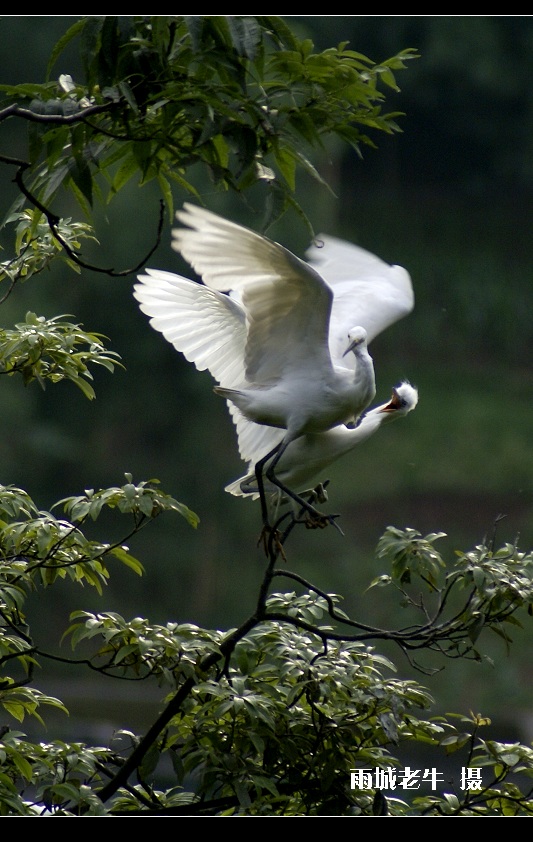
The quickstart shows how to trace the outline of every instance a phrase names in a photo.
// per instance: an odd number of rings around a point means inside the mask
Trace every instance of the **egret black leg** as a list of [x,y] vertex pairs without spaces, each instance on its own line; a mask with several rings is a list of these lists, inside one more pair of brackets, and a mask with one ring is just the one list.
[[306,511],[317,523],[317,525],[329,523],[337,527],[341,531],[335,522],[335,518],[339,515],[325,515],[318,510],[300,495],[293,491],[279,480],[275,473],[275,468],[288,444],[283,445],[283,441],[278,447],[277,453],[274,451],[262,460],[261,472],[265,463],[275,453],[274,457],[265,472],[267,479],[279,488],[285,494],[294,500],[301,509]]
[[[270,528],[268,509],[268,505],[266,500],[263,477],[264,467],[268,460],[275,456],[279,457],[278,453],[282,445],[281,441],[276,447],[271,450],[268,454],[256,463],[255,468],[255,472],[260,499],[263,523],[265,529],[269,530]],[[277,462],[277,457],[275,461]]]
[[[335,523],[335,519],[339,515],[325,515],[317,509],[306,500],[280,481],[275,474],[275,468],[289,443],[280,442],[277,446],[256,463],[255,472],[261,504],[264,531],[270,531],[271,529],[264,485],[264,476],[283,493],[290,498],[304,511],[312,518],[316,525],[333,525],[343,534],[339,526]],[[270,460],[269,464],[265,471],[265,466]]]

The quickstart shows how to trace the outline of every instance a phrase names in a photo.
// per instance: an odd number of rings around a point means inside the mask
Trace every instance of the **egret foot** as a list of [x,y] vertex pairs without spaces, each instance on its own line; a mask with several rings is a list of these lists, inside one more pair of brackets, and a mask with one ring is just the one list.
[[280,532],[272,527],[268,526],[264,526],[260,534],[257,542],[257,546],[262,544],[266,556],[270,557],[272,549],[274,548],[276,553],[280,555],[285,563],[287,559],[284,552],[283,545],[280,539]]
[[315,487],[300,493],[300,497],[306,497],[308,502],[312,504],[316,502],[320,504],[326,503],[328,499],[328,495],[326,489],[329,484],[330,480],[327,480],[323,483],[318,483]]
[[319,516],[311,516],[308,514],[303,521],[307,529],[324,529],[329,525],[334,526],[344,537],[344,534],[341,528],[336,522],[336,518],[340,517],[340,514],[325,515],[319,513]]

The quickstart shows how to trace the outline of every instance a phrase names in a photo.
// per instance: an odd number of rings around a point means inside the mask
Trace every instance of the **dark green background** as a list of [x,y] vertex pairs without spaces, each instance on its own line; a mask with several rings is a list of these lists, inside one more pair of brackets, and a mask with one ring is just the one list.
[[[498,514],[497,543],[518,539],[523,550],[533,546],[532,348],[533,344],[533,19],[526,17],[313,16],[286,18],[301,36],[307,32],[320,50],[345,41],[377,62],[411,46],[422,55],[397,76],[401,93],[387,92],[386,110],[403,111],[401,136],[373,138],[378,149],[363,149],[363,158],[336,146],[315,161],[336,192],[334,197],[302,175],[297,194],[316,229],[352,240],[411,271],[416,297],[415,312],[372,342],[379,402],[401,378],[409,378],[420,390],[419,408],[405,420],[387,427],[330,471],[330,507],[340,513],[344,537],[334,530],[296,534],[288,547],[289,566],[324,589],[344,594],[344,607],[358,619],[378,626],[411,622],[391,591],[363,591],[384,568],[374,560],[374,547],[387,525],[448,533],[438,547],[451,562],[456,550],[468,550],[491,534]],[[257,504],[225,495],[223,486],[243,470],[225,403],[213,394],[210,375],[198,372],[149,327],[130,293],[135,277],[117,280],[84,271],[80,278],[59,267],[19,288],[2,307],[3,324],[21,320],[28,308],[47,316],[70,312],[87,328],[110,336],[110,347],[121,354],[126,371],[95,373],[97,400],[89,403],[70,383],[41,389],[4,378],[0,419],[0,482],[24,487],[44,509],[69,494],[122,482],[126,470],[138,480],[158,477],[164,489],[198,513],[202,522],[195,532],[179,517],[156,521],[130,549],[147,567],[143,579],[118,569],[103,597],[60,584],[30,600],[35,623],[43,622],[54,646],[73,607],[147,616],[154,622],[188,621],[209,627],[230,628],[252,611],[264,560],[256,544],[261,522]],[[494,665],[437,660],[421,655],[422,666],[446,668],[432,677],[418,673],[392,649],[399,677],[413,676],[435,693],[436,710],[479,711],[516,730],[524,742],[531,738],[531,626],[527,621],[509,655],[499,640],[483,636],[478,647],[493,657]],[[157,224],[158,198],[153,190],[132,185],[111,204],[97,213],[100,248],[87,254],[95,263],[120,269],[134,265],[151,247]],[[75,17],[5,17],[0,20],[3,82],[42,81],[51,47]],[[269,234],[301,254],[308,236],[298,219],[286,217]],[[234,198],[217,196],[198,174],[207,206],[254,225]],[[185,271],[171,248],[168,231],[149,266]],[[2,150],[25,156],[21,138],[5,123],[0,128]],[[4,214],[14,194],[9,171],[1,173]],[[76,74],[76,57],[64,57],[53,72]],[[111,520],[97,529],[103,539],[114,536],[118,527]],[[62,694],[76,716],[76,690],[70,687]],[[74,204],[62,212],[81,218]]]

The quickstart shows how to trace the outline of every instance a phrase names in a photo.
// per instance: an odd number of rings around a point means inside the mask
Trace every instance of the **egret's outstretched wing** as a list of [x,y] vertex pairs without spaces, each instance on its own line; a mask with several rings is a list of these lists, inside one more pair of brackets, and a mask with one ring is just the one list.
[[134,295],[139,303],[141,311],[150,317],[150,323],[154,329],[160,331],[169,342],[200,370],[208,369],[218,383],[223,383],[231,388],[241,384],[244,378],[244,368],[243,357],[246,340],[245,314],[241,306],[229,296],[206,287],[186,278],[169,272],[147,269],[146,274],[138,276],[139,283],[134,285]]
[[[414,294],[409,273],[401,266],[388,264],[373,254],[355,245],[321,233],[306,253],[306,257],[331,287],[334,295],[331,314],[329,339],[331,356],[335,363],[344,352],[347,331],[354,325],[361,325],[366,329],[369,342],[385,329],[411,312],[414,306]],[[344,364],[353,364],[353,358],[349,357]]]
[[[139,303],[141,311],[150,318],[150,325],[164,335],[165,339],[169,342],[200,370],[208,370],[218,383],[229,388],[235,388],[241,385],[245,379],[244,366],[244,350],[246,342],[246,323],[245,313],[238,301],[225,294],[173,273],[157,270],[147,269],[146,274],[138,276],[138,283],[134,285],[134,295]],[[281,440],[284,431],[255,424],[247,420],[232,402],[228,401],[227,405],[236,426],[240,456],[248,463],[256,454],[265,455]]]
[[328,339],[332,297],[331,289],[314,269],[282,246],[251,230],[231,222],[198,206],[186,203],[176,216],[186,227],[173,229],[173,246],[192,266],[207,286],[215,290],[238,291],[246,314],[248,332],[245,353],[245,370],[247,383],[259,382],[264,385],[276,383],[290,370],[323,371],[331,367]]

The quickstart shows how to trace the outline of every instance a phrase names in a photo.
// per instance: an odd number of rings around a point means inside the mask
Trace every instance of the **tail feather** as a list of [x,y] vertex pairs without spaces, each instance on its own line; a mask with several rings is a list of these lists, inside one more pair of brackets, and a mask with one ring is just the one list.
[[257,487],[256,478],[254,474],[250,474],[239,478],[226,486],[225,491],[235,496],[250,497],[254,500],[259,499],[259,493]]

